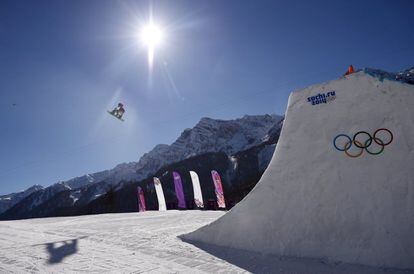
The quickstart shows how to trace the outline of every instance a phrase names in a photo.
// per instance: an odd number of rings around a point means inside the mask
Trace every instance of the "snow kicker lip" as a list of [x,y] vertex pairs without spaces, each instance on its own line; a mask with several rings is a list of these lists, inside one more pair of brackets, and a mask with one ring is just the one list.
[[[374,132],[373,136],[365,131],[357,131],[352,138],[345,134],[338,134],[333,140],[333,144],[335,148],[339,151],[344,152],[348,156],[354,158],[361,156],[364,150],[368,153],[372,155],[376,155],[381,154],[384,150],[385,146],[389,145],[393,140],[394,137],[392,132],[386,128],[379,128]],[[389,141],[385,142],[376,135],[382,131],[387,132],[390,136]],[[344,137],[348,139],[343,148],[338,147],[336,142],[339,137]],[[372,145],[373,141],[381,147],[378,151],[374,152],[367,149]],[[354,154],[349,153],[349,150],[352,146],[353,145],[361,149],[358,153]],[[362,134],[367,135],[369,138],[362,142],[357,140],[357,136]]]

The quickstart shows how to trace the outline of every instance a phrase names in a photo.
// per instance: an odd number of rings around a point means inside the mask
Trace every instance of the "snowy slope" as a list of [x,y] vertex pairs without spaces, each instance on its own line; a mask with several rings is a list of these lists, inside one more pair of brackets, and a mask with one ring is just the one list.
[[220,211],[179,211],[116,214],[106,214],[75,217],[34,219],[26,220],[1,222],[0,231],[0,273],[157,273],[255,273],[304,274],[314,273],[323,274],[391,274],[407,274],[407,272],[364,267],[355,265],[339,264],[330,264],[325,261],[284,258],[234,250],[224,250],[219,253],[203,250],[179,240],[177,235],[191,231],[211,222],[224,214]]
[[[271,162],[260,181],[247,197],[219,220],[183,237],[195,243],[205,243],[270,254],[318,258],[369,265],[414,269],[414,91],[414,86],[370,75],[362,71],[344,78],[313,86],[291,94],[281,135]],[[333,138],[340,133],[351,135],[362,130],[372,133],[382,127],[391,129],[395,140],[379,155],[369,155],[366,151],[358,158],[349,157],[333,148]],[[325,104],[313,105],[306,98],[330,91],[336,91],[336,99]],[[380,134],[385,141],[389,136]],[[359,152],[352,147],[351,153]],[[380,148],[374,145],[371,150]]]
[[111,214],[65,218],[34,219],[25,221],[3,222],[0,228],[0,273],[9,273],[130,273],[134,272],[173,273],[194,272],[202,273],[207,270],[219,268],[228,271],[241,271],[241,269],[184,243],[177,239],[175,235],[194,229],[215,219],[223,213],[219,212],[190,212],[184,215],[176,211],[171,211],[160,214],[156,212],[150,212],[146,214]]

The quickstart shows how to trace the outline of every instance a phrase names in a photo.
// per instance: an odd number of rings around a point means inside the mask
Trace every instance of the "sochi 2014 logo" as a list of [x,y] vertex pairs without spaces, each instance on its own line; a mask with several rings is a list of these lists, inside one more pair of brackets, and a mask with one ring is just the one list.
[[[386,146],[392,143],[394,137],[392,132],[386,128],[380,128],[375,131],[373,135],[365,131],[359,131],[351,137],[345,134],[338,134],[333,140],[333,146],[339,151],[344,152],[348,156],[354,158],[361,156],[365,149],[368,154],[375,155],[381,154]],[[356,152],[352,152],[350,151],[352,147],[355,147]]]
[[330,101],[335,100],[336,96],[336,92],[334,91],[330,91],[326,93],[319,93],[318,95],[312,96],[307,98],[307,101],[314,105],[330,102]]

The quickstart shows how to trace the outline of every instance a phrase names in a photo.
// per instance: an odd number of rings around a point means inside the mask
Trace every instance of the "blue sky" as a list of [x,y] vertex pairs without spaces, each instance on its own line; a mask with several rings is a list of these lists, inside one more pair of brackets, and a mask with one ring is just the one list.
[[[248,114],[284,113],[289,92],[308,85],[337,78],[352,64],[358,67],[373,67],[396,72],[414,65],[414,5],[413,1],[155,1],[104,1],[100,0],[78,1],[4,1],[0,2],[0,151],[0,194],[21,190],[33,184],[49,185],[61,180],[114,167],[118,163],[134,161],[157,144],[173,142],[185,128],[194,126],[201,117],[232,119]],[[162,46],[156,50],[153,71],[149,73],[146,51],[136,42],[137,27],[148,20],[151,5],[154,20],[166,30]],[[120,100],[126,105],[125,123],[119,122],[105,112]]]

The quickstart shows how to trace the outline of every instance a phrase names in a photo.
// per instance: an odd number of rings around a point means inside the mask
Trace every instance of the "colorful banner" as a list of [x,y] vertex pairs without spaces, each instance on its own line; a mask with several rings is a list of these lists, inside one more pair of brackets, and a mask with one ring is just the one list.
[[178,200],[178,208],[183,209],[187,208],[186,207],[185,199],[183,190],[182,181],[180,176],[178,172],[173,171],[173,176],[175,188],[176,195]]
[[155,177],[153,179],[156,192],[159,206],[159,211],[166,211],[166,204],[164,195],[162,186],[160,181],[159,178]]
[[139,208],[139,212],[143,212],[146,211],[146,207],[144,193],[141,187],[139,185],[137,188],[138,204]]
[[200,185],[199,178],[196,172],[192,171],[189,172],[192,180],[193,185],[194,197],[194,201],[197,207],[200,208],[204,208],[203,200],[202,195],[201,187]]
[[212,170],[211,173],[212,177],[215,187],[215,192],[217,199],[218,207],[221,208],[226,208],[223,190],[222,186],[222,182],[220,176],[218,172],[214,170]]

